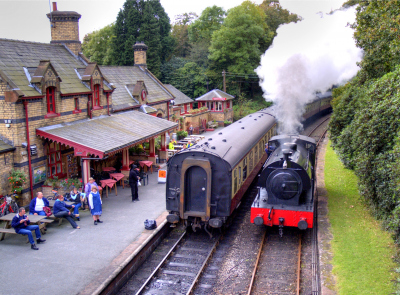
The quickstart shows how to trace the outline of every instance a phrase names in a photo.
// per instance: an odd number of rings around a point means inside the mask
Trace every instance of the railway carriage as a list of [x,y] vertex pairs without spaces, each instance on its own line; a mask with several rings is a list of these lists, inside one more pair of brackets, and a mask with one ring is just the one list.
[[203,227],[207,230],[208,225],[215,228],[221,227],[239,204],[244,194],[260,170],[267,158],[264,148],[269,139],[276,134],[276,120],[269,108],[247,116],[216,133],[195,145],[176,154],[167,162],[168,169],[166,185],[166,206],[169,213],[167,220],[172,223],[176,223],[183,219],[187,226],[192,226],[193,230]]

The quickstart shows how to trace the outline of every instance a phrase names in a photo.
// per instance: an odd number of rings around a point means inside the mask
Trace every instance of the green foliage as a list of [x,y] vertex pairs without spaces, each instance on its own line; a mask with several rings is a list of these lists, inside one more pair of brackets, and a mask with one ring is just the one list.
[[[259,5],[264,11],[266,15],[266,22],[270,30],[274,32],[274,36],[276,36],[276,31],[281,24],[300,21],[302,19],[296,15],[291,13],[287,10],[282,8],[279,2],[271,0],[265,0]],[[270,45],[272,43],[271,39]]]
[[78,189],[82,187],[82,181],[77,178],[67,178],[60,181],[60,185],[65,189],[69,189],[73,187],[77,188]]
[[353,169],[359,178],[359,189],[361,194],[374,211],[377,217],[385,220],[385,224],[394,232],[398,241],[400,242],[400,221],[397,215],[400,211],[400,202],[399,185],[400,173],[399,169],[400,163],[400,145],[399,141],[400,131],[400,96],[398,90],[400,86],[400,66],[395,71],[388,74],[379,79],[369,81],[360,86],[357,80],[345,86],[334,92],[334,113],[330,125],[331,138],[335,148],[346,166]]
[[273,36],[273,32],[270,31],[266,23],[266,16],[264,12],[260,7],[249,1],[244,1],[241,5],[230,9],[227,16],[224,21],[221,28],[213,33],[209,57],[213,62],[214,67],[221,70],[225,69],[229,72],[254,74],[254,70],[259,64],[261,55],[266,49]]
[[250,114],[270,106],[273,103],[269,102],[267,102],[262,98],[257,100],[251,100],[247,99],[242,95],[240,95],[238,99],[233,104],[233,116],[234,114],[233,121],[241,120],[240,119]]
[[114,52],[112,64],[117,65],[134,65],[134,55],[132,46],[138,41],[143,41],[148,46],[147,55],[147,64],[150,71],[158,77],[161,76],[160,68],[161,64],[169,57],[173,49],[174,41],[170,35],[171,28],[169,18],[161,5],[159,0],[126,0],[123,9],[119,13],[115,25],[114,32],[115,38],[113,38],[112,47]]
[[100,65],[110,65],[112,62],[113,50],[112,46],[113,38],[115,38],[114,31],[115,24],[111,24],[99,30],[88,34],[84,37],[82,47],[82,51],[84,55],[90,59],[90,61],[95,62]]
[[188,132],[186,131],[180,130],[182,131],[177,131],[177,135],[178,139],[182,139],[188,136]]
[[360,1],[360,4],[357,8],[357,15],[356,22],[352,27],[356,29],[354,35],[357,46],[364,50],[364,56],[360,65],[362,69],[360,76],[363,77],[362,82],[368,79],[380,77],[389,72],[394,70],[395,66],[400,63],[400,0],[390,0],[386,1]]
[[192,23],[189,27],[189,38],[192,43],[205,42],[209,44],[211,42],[212,34],[220,29],[224,19],[226,15],[226,11],[221,7],[215,6],[205,8],[202,13],[200,17]]
[[175,39],[175,44],[174,55],[178,57],[185,57],[189,55],[192,47],[191,43],[189,42],[188,29],[189,26],[197,16],[195,13],[185,13],[176,17],[176,21],[172,28],[171,36]]
[[12,192],[14,192],[21,193],[23,186],[27,181],[27,175],[21,170],[16,170],[12,169],[8,178],[9,183],[11,184]]

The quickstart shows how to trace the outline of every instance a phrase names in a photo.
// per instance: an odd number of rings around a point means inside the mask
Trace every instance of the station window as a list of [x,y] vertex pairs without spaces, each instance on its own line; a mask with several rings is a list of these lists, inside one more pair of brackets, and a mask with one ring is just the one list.
[[235,169],[234,172],[234,193],[236,193],[237,189],[237,169]]
[[97,84],[95,86],[94,84],[93,99],[93,108],[100,107],[100,86],[101,85]]
[[47,105],[47,113],[56,113],[55,96],[55,87],[49,87],[46,89]]
[[61,147],[59,143],[58,143],[53,142],[48,145],[47,149],[48,165],[48,175],[51,179],[52,178],[56,176],[58,177],[62,175],[62,166],[61,151]]
[[226,108],[230,108],[230,101],[227,101],[226,104]]
[[222,102],[217,102],[216,109],[216,111],[222,111]]

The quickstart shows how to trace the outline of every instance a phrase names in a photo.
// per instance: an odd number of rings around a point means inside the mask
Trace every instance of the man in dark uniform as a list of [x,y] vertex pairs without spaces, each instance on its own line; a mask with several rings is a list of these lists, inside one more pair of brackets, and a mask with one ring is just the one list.
[[131,188],[132,197],[132,201],[139,201],[138,194],[138,185],[139,175],[138,171],[137,166],[132,164],[129,175],[129,184]]

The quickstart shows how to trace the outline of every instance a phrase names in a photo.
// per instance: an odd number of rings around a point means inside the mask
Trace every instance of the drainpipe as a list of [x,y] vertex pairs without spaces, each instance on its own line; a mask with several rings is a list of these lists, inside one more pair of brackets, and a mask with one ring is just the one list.
[[170,101],[168,101],[167,104],[167,119],[169,122],[170,118],[169,113],[170,105]]
[[28,114],[28,101],[26,100],[23,101],[25,111],[26,123],[26,127],[27,145],[28,143],[27,151],[28,155],[29,173],[30,185],[31,199],[33,199],[33,187],[32,168],[31,162],[30,143],[29,133]]
[[111,93],[106,93],[107,101],[107,108],[108,116],[110,116],[109,107],[109,94]]

